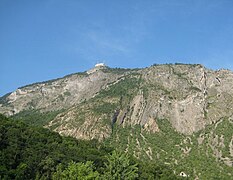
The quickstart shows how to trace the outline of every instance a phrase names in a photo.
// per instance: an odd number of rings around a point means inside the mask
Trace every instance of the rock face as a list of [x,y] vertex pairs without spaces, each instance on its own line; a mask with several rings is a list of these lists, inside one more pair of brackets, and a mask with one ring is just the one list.
[[0,112],[10,116],[24,110],[35,109],[41,111],[52,111],[62,109],[66,110],[60,114],[46,126],[64,135],[70,135],[78,138],[89,139],[96,138],[103,139],[109,136],[113,125],[117,124],[124,127],[139,125],[143,127],[144,131],[151,133],[159,132],[159,127],[156,122],[156,119],[168,119],[176,130],[181,133],[188,135],[205,128],[206,125],[218,122],[222,117],[231,117],[233,113],[233,73],[228,70],[224,70],[214,71],[207,69],[200,65],[156,65],[148,68],[131,70],[113,69],[105,67],[96,67],[90,70],[86,73],[70,75],[60,79],[49,82],[39,83],[21,88],[5,96],[0,99]]
[[228,118],[233,112],[233,103],[232,105],[233,97],[233,92],[232,88],[233,82],[233,73],[226,70],[214,71],[208,70],[199,65],[177,65],[175,66],[157,66],[146,69],[143,73],[143,79],[145,79],[145,86],[148,87],[148,93],[146,109],[148,109],[146,115],[169,119],[174,127],[180,132],[186,134],[190,134],[204,128],[208,124],[218,121],[221,117],[227,116]]

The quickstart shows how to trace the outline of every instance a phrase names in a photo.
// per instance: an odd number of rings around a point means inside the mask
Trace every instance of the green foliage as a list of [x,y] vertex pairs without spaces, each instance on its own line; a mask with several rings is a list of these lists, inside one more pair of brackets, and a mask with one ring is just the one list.
[[105,170],[103,176],[104,178],[102,179],[122,180],[129,180],[134,179],[138,177],[138,169],[137,164],[132,164],[128,155],[126,154],[115,151],[113,151],[111,155],[107,156],[107,163],[105,163]]
[[[101,144],[94,140],[90,141],[79,141],[70,137],[62,137],[58,134],[54,132],[51,132],[47,129],[30,126],[17,120],[9,119],[0,114],[0,179],[52,179],[56,180],[69,179],[136,179],[142,177],[142,173],[144,178],[148,173],[144,165],[138,166],[137,160],[131,157],[126,154],[115,151],[109,146]],[[154,172],[154,177],[160,176],[160,171]],[[161,167],[162,171],[166,170]],[[149,171],[152,173],[153,169]]]
[[5,96],[0,97],[0,104],[3,104],[5,107],[5,105],[9,105],[8,102],[7,97],[12,93],[8,93],[4,95]]
[[202,92],[202,90],[197,87],[193,86],[191,86],[190,89],[191,91]]
[[[189,179],[193,179],[197,176],[201,179],[230,179],[232,175],[232,167],[227,167],[221,159],[216,159],[214,155],[214,151],[210,145],[213,141],[213,138],[218,136],[218,142],[215,146],[217,150],[222,152],[223,157],[230,157],[229,146],[232,135],[232,122],[226,118],[222,119],[217,125],[213,124],[208,126],[203,130],[190,136],[186,136],[179,133],[173,128],[168,120],[164,119],[155,119],[160,131],[153,133],[146,132],[141,125],[123,127],[117,124],[115,124],[111,138],[107,139],[102,145],[95,141],[78,141],[68,137],[63,137],[46,129],[33,127],[27,125],[17,120],[10,120],[0,114],[0,179],[73,179],[147,179],[177,179],[180,172],[184,172],[189,175]],[[100,110],[105,108],[100,106],[98,111],[107,113],[116,107],[110,107],[110,104],[105,104],[111,108],[107,110]],[[125,154],[120,152],[127,151],[129,153],[141,159],[140,161]],[[201,134],[205,137],[201,145],[196,141]],[[224,137],[224,146],[219,146],[220,136]],[[152,150],[151,159],[146,153],[149,147]],[[192,149],[188,154],[182,151],[187,148]],[[117,152],[113,150],[110,146],[117,148]],[[108,102],[102,102],[103,105]]]
[[169,180],[173,180],[178,179],[178,177],[174,175],[173,171],[172,170],[169,166],[165,166],[164,164],[159,164],[159,165],[155,163],[151,162],[151,163],[146,162],[141,162],[139,165],[139,179],[146,180],[163,179]]
[[99,173],[93,169],[95,168],[93,162],[89,161],[84,162],[86,163],[81,162],[77,163],[73,162],[69,163],[68,167],[66,169],[62,170],[62,166],[60,163],[57,167],[57,171],[52,175],[52,179],[55,180],[68,180],[66,179],[73,180],[80,179],[85,180],[89,180],[96,179],[99,177]]
[[104,114],[113,113],[113,111],[117,108],[116,104],[112,103],[111,103],[103,102],[105,103],[100,103],[100,105],[95,107],[92,109],[94,113],[99,114],[97,115],[101,114]]
[[12,116],[13,119],[22,121],[30,125],[37,126],[43,126],[45,125],[52,120],[60,113],[64,110],[53,111],[49,112],[40,112],[37,110],[24,110]]
[[51,175],[56,171],[56,166],[61,163],[65,168],[70,161],[79,162],[93,161],[97,169],[99,169],[104,166],[105,157],[110,151],[111,153],[112,148],[107,148],[101,145],[94,140],[90,141],[79,141],[75,139],[68,137],[61,137],[58,133],[52,132],[47,129],[29,126],[19,121],[14,120],[5,118],[4,116],[0,115],[0,179],[35,179],[36,176],[38,180],[39,179],[51,179]]
[[[135,155],[142,161],[137,163],[139,164],[139,179],[174,179],[179,178],[180,172],[185,172],[192,180],[197,176],[201,179],[229,179],[232,175],[232,167],[226,166],[223,161],[215,159],[214,152],[210,146],[211,142],[214,143],[210,138],[218,137],[218,142],[220,142],[220,137],[223,136],[225,146],[220,148],[219,144],[214,145],[218,150],[222,152],[223,157],[230,157],[229,146],[232,136],[232,121],[225,119],[215,127],[215,124],[205,127],[207,128],[191,136],[186,136],[179,133],[173,128],[168,120],[164,119],[155,119],[160,131],[155,133],[145,132],[141,126],[127,126],[123,127],[116,124],[111,138],[104,142],[113,146],[122,151],[126,151]],[[202,144],[198,144],[197,139],[201,133],[205,138]],[[151,158],[145,153],[150,148],[151,150]],[[190,149],[190,153],[184,153],[185,149]]]
[[[111,124],[112,116],[113,116],[115,111],[121,109],[121,108],[126,106],[135,95],[138,91],[138,90],[140,83],[140,78],[138,75],[128,76],[124,79],[119,80],[119,82],[115,84],[109,84],[109,87],[104,90],[100,91],[100,93],[96,96],[88,101],[88,104],[89,102],[91,108],[89,109],[95,116],[99,116],[103,115],[105,116],[103,122],[102,120],[103,124],[107,124],[109,125]],[[80,112],[82,111],[81,109]]]
[[68,91],[67,91],[63,93],[65,94],[63,95],[67,96],[71,96],[71,93]]
[[100,93],[97,97],[98,98],[102,98],[107,96],[108,97],[125,97],[129,96],[130,97],[134,94],[135,90],[137,90],[139,86],[139,79],[136,77],[128,77],[113,85],[110,85],[110,88],[102,91]]
[[134,69],[122,68],[109,68],[110,67],[101,70],[106,73],[107,73],[122,74],[126,72],[130,72],[135,70],[139,70],[138,69]]

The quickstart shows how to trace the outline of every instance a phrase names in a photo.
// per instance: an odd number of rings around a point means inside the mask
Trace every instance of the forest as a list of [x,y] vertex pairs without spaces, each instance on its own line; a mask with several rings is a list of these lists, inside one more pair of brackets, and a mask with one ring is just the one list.
[[154,162],[144,162],[139,160],[124,152],[118,151],[112,147],[106,145],[95,140],[88,141],[78,140],[71,137],[63,137],[56,133],[44,128],[29,125],[19,120],[10,119],[0,114],[0,179],[8,180],[9,179],[38,179],[42,180],[47,179],[61,180],[66,179],[118,179],[177,179],[172,170],[164,165]]

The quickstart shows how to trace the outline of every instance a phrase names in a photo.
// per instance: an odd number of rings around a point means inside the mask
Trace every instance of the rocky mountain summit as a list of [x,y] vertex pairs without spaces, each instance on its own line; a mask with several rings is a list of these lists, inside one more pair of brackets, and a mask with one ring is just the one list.
[[40,112],[55,111],[63,109],[65,111],[56,116],[52,121],[48,123],[47,127],[56,127],[54,130],[64,134],[86,139],[95,138],[102,139],[108,137],[111,131],[111,127],[113,123],[121,124],[123,127],[128,125],[133,126],[138,124],[146,131],[154,133],[160,130],[155,119],[168,119],[177,131],[189,135],[202,129],[207,125],[218,122],[222,117],[232,117],[233,111],[233,73],[228,70],[221,70],[215,71],[207,69],[201,65],[172,64],[162,65],[154,65],[150,67],[141,69],[113,69],[101,64],[86,72],[69,75],[61,78],[45,82],[37,83],[20,88],[15,91],[4,96],[0,100],[0,113],[10,116],[26,110],[37,110]]

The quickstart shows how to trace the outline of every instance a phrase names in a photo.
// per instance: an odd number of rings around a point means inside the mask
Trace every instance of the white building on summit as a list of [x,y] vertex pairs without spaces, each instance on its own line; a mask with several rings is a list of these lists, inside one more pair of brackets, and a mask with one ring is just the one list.
[[86,72],[89,74],[91,74],[102,69],[104,69],[108,67],[103,63],[97,63],[94,68],[91,69]]
[[107,66],[103,63],[98,63],[94,66],[97,67],[104,67]]

